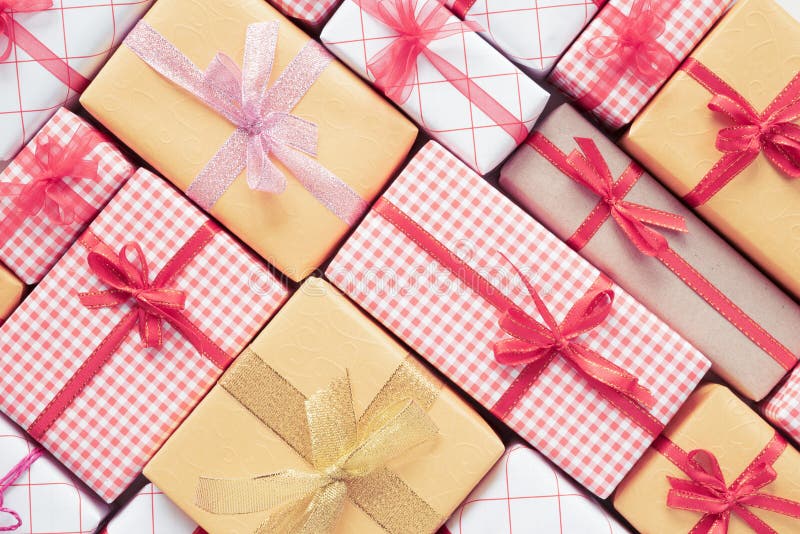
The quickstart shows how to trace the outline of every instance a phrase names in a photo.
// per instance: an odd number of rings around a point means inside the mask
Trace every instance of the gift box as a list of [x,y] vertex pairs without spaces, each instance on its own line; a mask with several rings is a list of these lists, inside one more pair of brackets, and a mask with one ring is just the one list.
[[161,179],[142,169],[133,176],[0,330],[0,408],[104,499],[112,501],[135,479],[141,468],[286,297],[286,290],[264,265]]
[[307,24],[313,27],[321,25],[335,8],[339,4],[340,0],[270,0],[271,3],[287,16]]
[[207,534],[189,518],[153,484],[149,483],[121,510],[110,521],[100,534]]
[[210,534],[256,532],[435,532],[503,453],[502,443],[478,415],[334,288],[319,278],[306,281],[145,468],[145,474]]
[[[670,189],[764,270],[796,296],[800,296],[800,240],[792,229],[798,219],[796,206],[800,201],[800,184],[791,178],[800,176],[800,154],[796,147],[798,133],[796,104],[800,94],[800,24],[771,0],[746,0],[737,4],[698,48],[636,121],[623,141],[624,147],[648,168]],[[766,123],[762,134],[758,134],[761,121]]]
[[222,6],[212,0],[160,0],[127,39],[82,98],[83,105],[123,141],[251,247],[293,280],[302,280],[332,254],[333,250],[402,163],[416,138],[416,128],[327,52],[262,0],[231,1]]
[[36,132],[63,106],[73,103],[130,29],[151,5],[152,0],[127,0],[123,3],[100,2],[88,0],[6,0],[0,7],[0,160],[10,160]]
[[12,422],[0,413],[0,486],[0,530],[13,532],[17,534],[92,534],[107,512],[108,507],[63,467],[33,442]]
[[134,172],[135,168],[107,138],[79,117],[62,107],[0,175],[0,259],[8,266],[27,284],[35,284],[47,273],[100,210]]
[[800,345],[800,333],[792,326],[800,320],[800,307],[729,245],[570,106],[564,105],[547,117],[501,172],[500,186],[549,229],[674,328],[712,361],[718,374],[751,399],[759,400],[767,395],[798,360],[792,350]]
[[575,105],[593,114],[607,127],[617,129],[631,122],[726,10],[732,0],[665,0],[658,2],[647,0],[609,0],[599,13],[556,65],[548,80],[575,101]]
[[[473,21],[461,22],[436,0],[346,0],[324,27],[321,37],[324,44],[343,61],[382,91],[426,131],[479,173],[486,174],[502,162],[527,136],[550,96],[477,34],[479,26]],[[416,42],[406,37],[410,34],[419,36]]]
[[725,387],[709,383],[700,388],[688,401],[664,433],[621,484],[614,499],[614,506],[640,531],[655,534],[702,532],[721,532],[729,534],[748,534],[754,532],[796,532],[800,515],[800,489],[797,482],[800,471],[800,455],[779,434]]
[[440,146],[432,141],[415,157],[341,249],[327,270],[327,277],[378,320],[565,471],[602,498],[608,495],[673,415],[709,367],[709,362],[679,335]]
[[24,285],[16,276],[0,264],[0,323],[12,313],[21,300],[24,289]]
[[786,380],[770,397],[762,406],[763,415],[778,428],[794,439],[796,443],[800,443],[800,368],[796,368],[794,372],[790,373]]
[[481,25],[482,29],[481,34],[513,61],[522,67],[525,72],[537,79],[545,77],[553,67],[558,59],[605,2],[605,0],[552,0],[541,4],[536,0],[523,0],[510,3],[497,3],[490,0],[444,0],[445,5],[461,18],[471,20]]
[[504,456],[476,488],[441,530],[438,534],[478,534],[490,532],[500,534],[529,530],[534,524],[538,534],[582,534],[591,533],[628,534],[628,530],[600,506],[597,502],[538,453],[518,442],[508,447]]

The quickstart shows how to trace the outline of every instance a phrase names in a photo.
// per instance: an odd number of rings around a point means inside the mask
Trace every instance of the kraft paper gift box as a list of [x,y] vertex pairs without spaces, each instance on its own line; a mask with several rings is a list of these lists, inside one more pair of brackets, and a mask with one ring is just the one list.
[[514,443],[507,448],[506,453],[439,532],[439,534],[481,534],[485,533],[506,534],[535,530],[537,534],[627,534],[630,533],[592,497],[568,478],[537,452],[519,443]]
[[800,368],[796,368],[787,378],[785,382],[763,403],[762,408],[763,415],[772,423],[792,438],[796,443],[800,443]]
[[262,263],[159,177],[141,169],[133,176],[0,330],[0,411],[6,413],[103,498],[111,502],[132,482],[149,459],[287,296],[287,291]]
[[101,534],[206,534],[203,530],[187,516],[154,485],[149,483],[122,509],[115,515],[101,532]]
[[281,11],[284,15],[314,27],[321,25],[339,4],[341,0],[270,0],[271,3]]
[[711,364],[689,343],[435,142],[428,143],[415,157],[341,249],[327,270],[327,277],[368,312],[575,479],[600,497],[607,497],[700,380]]
[[17,534],[92,534],[106,514],[109,507],[49,455],[43,452],[23,431],[0,413],[0,530],[13,532]]
[[[793,229],[800,219],[800,184],[793,177],[800,175],[800,153],[797,148],[797,102],[800,96],[800,24],[772,0],[749,0],[738,2],[634,123],[622,145],[669,188],[796,297],[800,296],[800,240]],[[711,109],[712,104],[716,109],[733,111],[733,118]],[[764,133],[760,135],[757,125],[763,121]]]
[[135,168],[107,138],[79,117],[62,107],[32,140],[0,174],[0,260],[12,269],[18,277],[28,284],[36,284],[46,274],[102,208],[134,172]]
[[24,284],[12,273],[0,264],[0,324],[12,313],[21,300],[24,289]]
[[732,0],[609,0],[593,20],[557,63],[549,78],[550,82],[574,100],[577,106],[591,113],[608,128],[617,129],[631,122],[726,10]]
[[[295,281],[302,280],[326,259],[407,156],[418,130],[348,69],[262,0],[220,3],[213,0],[160,0],[130,35],[80,101],[106,127],[264,258]],[[179,87],[160,73],[189,78]],[[245,78],[239,72],[246,55]]]
[[706,384],[693,394],[664,433],[621,484],[614,498],[614,505],[636,529],[649,534],[677,534],[695,532],[718,532],[730,534],[749,534],[755,532],[794,533],[800,524],[800,454],[744,403],[725,387],[717,384]]
[[798,360],[793,351],[800,347],[800,333],[793,325],[800,321],[800,307],[671,194],[570,106],[562,105],[543,121],[526,143],[502,169],[500,184],[505,191],[555,234],[667,322],[711,360],[718,375],[751,399],[759,400],[766,396]]
[[0,161],[11,159],[62,106],[71,105],[136,22],[150,7],[152,0],[127,0],[123,2],[99,2],[95,0],[6,0],[0,7]]
[[522,0],[498,3],[491,0],[444,0],[445,5],[461,18],[473,21],[482,26],[481,34],[509,58],[522,67],[524,71],[536,79],[544,78],[567,48],[607,0],[551,0],[545,3],[537,0]]
[[[327,282],[313,277],[305,282],[145,468],[145,474],[210,534],[249,534],[256,531],[273,532],[310,532],[361,533],[394,532],[435,532],[503,453],[502,443],[483,420],[398,344]],[[342,504],[341,515],[331,510]],[[307,504],[311,513],[310,519],[303,511]]]
[[[545,106],[549,95],[476,33],[480,29],[473,21],[461,22],[436,0],[346,0],[324,27],[321,37],[323,43],[344,62],[382,91],[428,133],[480,174],[487,174],[503,161],[525,138]],[[417,42],[398,35],[418,35]]]

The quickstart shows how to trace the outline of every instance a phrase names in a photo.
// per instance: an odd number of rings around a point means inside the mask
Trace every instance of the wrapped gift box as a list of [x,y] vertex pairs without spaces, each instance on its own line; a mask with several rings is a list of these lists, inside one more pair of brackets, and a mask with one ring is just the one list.
[[762,406],[764,415],[767,419],[794,439],[796,443],[800,443],[800,368],[796,368],[788,377],[786,381],[780,386]]
[[[502,188],[548,228],[679,332],[713,362],[717,373],[751,399],[759,400],[768,394],[798,360],[792,351],[800,347],[800,332],[793,325],[800,322],[800,307],[759,271],[572,108],[565,104],[546,118],[516,155],[504,166],[500,181]],[[622,203],[612,210],[609,203],[616,200]]]
[[8,266],[27,284],[35,284],[47,273],[98,212],[134,172],[135,168],[107,138],[79,117],[62,107],[0,175],[0,260]]
[[252,255],[161,179],[142,169],[133,176],[0,330],[0,387],[5,393],[0,400],[0,409],[17,422],[102,497],[110,502],[132,482],[148,459],[214,383],[225,368],[283,301],[288,293],[282,284]]
[[[440,146],[432,141],[417,155],[380,200],[328,267],[327,276],[355,301],[584,486],[605,498],[612,490],[686,398],[711,364],[691,345]],[[576,350],[593,361],[594,371],[580,371]],[[606,378],[626,376],[625,384],[612,385]],[[566,348],[558,352],[558,329]]]
[[13,312],[21,300],[24,289],[24,285],[16,276],[0,264],[0,324]]
[[535,451],[517,442],[508,447],[506,453],[448,521],[439,534],[480,534],[489,532],[500,534],[529,530],[534,524],[538,534],[628,534],[628,530],[601,507],[599,503]]
[[[665,432],[620,485],[614,499],[614,506],[640,531],[655,534],[665,534],[720,531],[730,534],[749,534],[753,532],[796,533],[800,516],[800,488],[797,483],[800,472],[800,454],[728,389],[715,383],[701,386],[687,402]],[[725,520],[725,487],[732,496],[733,509],[729,510]],[[707,504],[714,512],[693,509]],[[745,522],[745,514],[756,517]],[[780,508],[789,514],[779,513]],[[720,527],[729,521],[727,528]]]
[[551,0],[545,3],[537,0],[521,0],[513,2],[496,3],[491,0],[444,0],[445,4],[459,17],[477,22],[483,27],[481,34],[496,46],[513,61],[522,66],[523,70],[537,79],[545,77],[553,67],[558,59],[605,2],[607,0]]
[[[790,177],[800,172],[800,157],[793,148],[785,152],[779,136],[773,145],[771,137],[764,140],[769,152],[750,151],[746,147],[760,147],[749,143],[746,113],[739,117],[741,124],[708,107],[717,94],[735,98],[746,106],[752,105],[754,113],[774,112],[797,101],[800,84],[800,23],[771,0],[747,0],[738,3],[694,52],[684,67],[670,81],[636,121],[623,141],[623,146],[653,172],[663,183],[695,208],[697,212],[763,269],[796,296],[800,296],[800,240],[793,229],[800,217],[796,208],[800,200],[800,183]],[[702,72],[726,87],[707,88],[696,80],[695,72]],[[738,146],[724,146],[725,139],[738,131],[745,135]],[[794,166],[780,157],[776,166],[767,156],[777,152],[794,161]],[[797,123],[798,116],[790,111],[784,118]],[[792,128],[788,122],[771,128],[785,128]],[[788,166],[796,170],[784,174]]]
[[[114,3],[89,0],[8,0],[0,8],[0,81],[0,160],[10,160],[60,107],[74,102],[129,30],[148,9],[153,0],[128,0]],[[14,34],[14,42],[9,41],[9,32]]]
[[153,484],[149,483],[121,510],[116,514],[101,532],[101,534],[207,534],[189,518]]
[[[155,5],[82,97],[81,103],[116,135],[256,251],[293,280],[302,280],[326,259],[406,157],[418,130],[364,83],[263,0],[220,3],[212,0],[164,0]],[[217,84],[233,83],[224,92],[247,93],[246,102],[237,104],[235,95],[214,107],[194,95],[203,91],[202,76],[212,76]],[[194,93],[169,81],[158,72],[174,71],[176,62],[190,70]],[[248,49],[247,92],[236,83],[246,43]],[[264,79],[254,79],[268,74],[274,51],[270,43],[278,45],[267,93],[262,92]],[[204,95],[205,101],[213,101],[213,95]],[[195,65],[187,68],[186,58]],[[263,116],[255,110],[263,106]]]
[[16,524],[15,518],[8,511],[0,511],[0,530],[11,531],[17,534],[92,534],[107,512],[107,506],[63,467],[47,454],[34,459],[38,447],[20,429],[0,413],[0,479],[28,458],[34,460],[29,469],[25,469],[0,496],[0,507],[18,513],[21,525],[14,529],[10,528]]
[[[478,28],[473,24],[459,23],[457,18],[434,0],[346,0],[326,25],[320,38],[329,49],[358,73],[381,89],[425,130],[479,173],[484,174],[495,168],[524,140],[547,102],[548,94],[474,32]],[[422,28],[431,37],[431,42],[414,45],[397,37],[400,31],[414,32]],[[399,22],[391,23],[393,17],[410,27],[404,29]],[[400,16],[412,10],[416,17]]]
[[576,105],[592,113],[607,127],[617,129],[631,122],[725,11],[732,0],[664,0],[657,2],[646,0],[610,0],[556,65],[549,78],[550,82],[575,100]]
[[[320,279],[310,278],[301,287],[145,468],[145,474],[210,534],[254,531],[260,527],[271,532],[299,531],[267,521],[271,508],[282,501],[280,495],[293,494],[299,501],[284,502],[291,515],[303,509],[311,497],[313,507],[322,507],[323,497],[313,491],[295,491],[295,481],[284,470],[324,479],[316,487],[328,492],[332,481],[320,472],[336,473],[336,465],[346,473],[364,473],[344,483],[345,504],[338,520],[332,513],[333,528],[320,528],[332,517],[320,510],[318,529],[307,528],[306,532],[435,532],[503,453],[502,443],[478,415],[334,288]],[[286,491],[258,485],[274,472]],[[383,454],[388,441],[397,447],[391,455]]]
[[321,25],[340,2],[342,0],[270,0],[271,3],[287,16],[307,24],[313,27]]

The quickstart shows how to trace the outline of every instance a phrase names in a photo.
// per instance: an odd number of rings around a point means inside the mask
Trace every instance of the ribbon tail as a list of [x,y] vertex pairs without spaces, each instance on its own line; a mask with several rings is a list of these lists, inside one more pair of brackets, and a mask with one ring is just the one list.
[[286,189],[286,178],[283,173],[269,158],[270,152],[264,144],[267,142],[258,137],[254,137],[249,140],[247,144],[247,185],[253,190],[273,194],[280,194]]
[[233,360],[232,357],[225,352],[205,334],[195,326],[193,322],[188,318],[179,310],[169,310],[164,313],[164,318],[184,336],[201,355],[208,359],[218,368],[223,370],[227,368]]
[[[730,511],[735,514],[751,527],[756,534],[779,534],[777,531],[747,508],[746,506],[739,504]],[[727,529],[723,531],[723,534],[727,534]]]
[[328,485],[317,491],[311,499],[301,502],[296,505],[277,510],[257,529],[256,534],[271,534],[280,533],[303,534],[324,534],[332,532],[337,524],[345,505],[347,494],[347,489],[345,483],[337,482]]

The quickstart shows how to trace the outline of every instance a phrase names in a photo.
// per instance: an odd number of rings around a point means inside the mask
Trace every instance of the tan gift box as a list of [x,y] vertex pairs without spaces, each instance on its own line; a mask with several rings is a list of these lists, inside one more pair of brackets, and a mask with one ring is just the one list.
[[[82,106],[184,192],[237,128],[232,123],[185,90],[167,80],[142,61],[128,45],[122,45],[81,98]],[[405,158],[416,137],[418,129],[338,61],[333,59],[290,113],[318,127],[317,155],[311,158],[336,175],[367,203],[375,198]],[[209,212],[261,255],[294,280],[301,280],[327,259],[350,226],[321,203],[280,163],[276,165],[287,177],[287,189],[279,194],[251,190],[242,171]],[[188,57],[202,71],[220,51],[230,56],[239,68],[242,64],[247,26],[255,22],[280,21],[276,58],[270,81],[270,87],[310,38],[262,0],[160,0],[142,20]]]
[[12,313],[20,301],[24,290],[24,286],[22,282],[8,270],[4,266],[0,265],[0,323]]
[[[372,403],[400,391],[384,385],[393,384],[401,369],[409,370],[429,385],[428,394],[412,396],[425,406],[438,431],[433,438],[391,460],[384,466],[429,506],[434,517],[426,529],[432,532],[450,515],[504,452],[502,443],[483,420],[445,386],[441,384],[401,347],[327,282],[309,278],[257,338],[146,467],[144,474],[210,534],[253,534],[270,516],[264,511],[225,515],[204,510],[199,493],[200,478],[246,480],[292,468],[305,474],[315,470],[291,443],[313,434],[305,417],[293,418],[297,398],[310,398],[333,382],[349,375],[355,414],[374,413]],[[352,487],[348,486],[348,499],[334,532],[385,532],[362,508],[354,504]],[[274,404],[276,414],[264,424],[261,409]],[[246,409],[239,394],[263,398],[250,400]],[[268,375],[279,382],[268,387],[262,379]],[[260,492],[242,491],[246,501]],[[372,488],[371,492],[378,495],[384,490]],[[292,393],[281,393],[288,386]],[[249,379],[251,387],[241,385]]]

